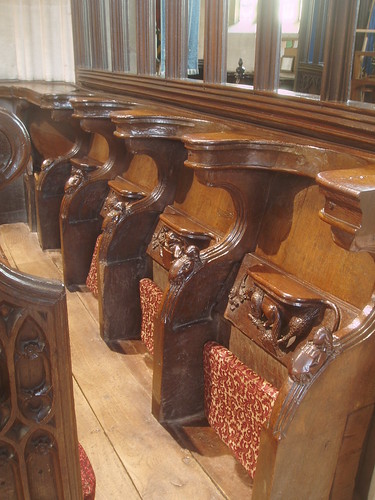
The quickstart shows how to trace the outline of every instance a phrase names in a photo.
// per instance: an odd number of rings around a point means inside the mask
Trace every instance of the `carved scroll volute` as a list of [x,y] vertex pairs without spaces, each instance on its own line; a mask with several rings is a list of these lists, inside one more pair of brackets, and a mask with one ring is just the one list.
[[331,225],[334,240],[339,246],[352,251],[366,251],[373,255],[375,254],[375,219],[374,215],[375,199],[375,167],[327,171],[319,174],[316,179],[326,199],[325,205],[320,214],[321,219]]

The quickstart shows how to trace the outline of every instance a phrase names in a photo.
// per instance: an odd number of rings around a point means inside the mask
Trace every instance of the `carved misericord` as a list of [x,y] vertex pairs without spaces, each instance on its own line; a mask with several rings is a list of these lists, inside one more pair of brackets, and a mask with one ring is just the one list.
[[158,250],[159,254],[163,261],[168,260],[169,265],[173,259],[177,259],[182,256],[187,248],[187,244],[184,239],[180,236],[174,233],[171,229],[164,225],[163,225],[159,232],[155,232],[152,237],[151,245],[153,250]]
[[248,317],[258,330],[257,338],[264,347],[279,358],[292,350],[299,341],[308,336],[312,329],[322,323],[327,307],[334,312],[334,323],[330,331],[331,335],[338,327],[340,316],[337,306],[324,298],[302,299],[295,297],[287,300],[270,292],[264,287],[259,286],[251,277],[248,271],[242,278],[237,286],[230,290],[228,303],[230,311],[234,311],[246,302],[248,303],[247,312]]
[[64,189],[65,195],[69,195],[73,194],[82,183],[85,179],[85,173],[80,169],[73,167],[72,166],[72,170],[71,175],[65,184]]
[[250,311],[248,315],[251,320],[257,327],[260,333],[260,339],[263,344],[273,350],[276,355],[282,355],[298,340],[306,336],[314,325],[322,320],[325,307],[321,304],[308,305],[301,307],[297,307],[293,305],[282,304],[266,293],[259,287],[254,284],[250,298]]

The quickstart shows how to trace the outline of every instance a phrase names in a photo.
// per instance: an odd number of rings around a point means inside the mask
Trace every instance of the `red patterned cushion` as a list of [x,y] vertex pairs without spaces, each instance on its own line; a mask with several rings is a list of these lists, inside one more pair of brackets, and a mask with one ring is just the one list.
[[269,420],[270,414],[278,393],[277,389],[245,365],[233,354],[227,349],[214,342],[208,342],[204,348],[205,407],[206,416],[210,425],[227,445],[252,477],[254,476],[259,449],[260,433],[263,425]]
[[97,297],[98,295],[98,281],[97,277],[98,257],[99,247],[102,236],[101,233],[97,238],[90,267],[90,269],[86,280],[86,284],[90,291]]
[[95,496],[96,480],[94,472],[90,462],[82,446],[79,443],[79,457],[81,473],[82,491],[84,500],[94,500]]
[[140,298],[142,314],[141,338],[149,352],[153,355],[154,339],[154,320],[161,302],[163,294],[162,290],[150,279],[146,278],[140,280],[139,286],[140,292]]

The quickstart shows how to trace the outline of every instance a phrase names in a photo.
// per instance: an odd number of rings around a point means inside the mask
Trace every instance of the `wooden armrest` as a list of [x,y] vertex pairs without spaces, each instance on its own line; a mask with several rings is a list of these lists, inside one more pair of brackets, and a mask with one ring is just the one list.
[[102,163],[93,158],[85,156],[86,157],[75,157],[70,160],[71,164],[75,167],[85,171],[88,172],[92,171],[101,167]]
[[108,183],[109,187],[117,194],[122,197],[130,199],[137,200],[141,199],[147,196],[148,194],[141,190],[141,188],[134,183],[118,176],[115,180],[110,180]]

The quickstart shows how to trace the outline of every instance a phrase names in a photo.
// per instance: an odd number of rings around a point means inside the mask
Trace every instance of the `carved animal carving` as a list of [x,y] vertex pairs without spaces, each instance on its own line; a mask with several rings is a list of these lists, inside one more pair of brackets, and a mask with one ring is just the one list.
[[319,304],[302,307],[293,307],[292,305],[282,304],[274,299],[255,284],[249,294],[250,306],[249,317],[260,331],[260,340],[267,348],[271,348],[277,355],[281,355],[285,353],[287,349],[299,339],[307,335],[317,320],[321,317],[324,310],[323,304]]
[[85,177],[84,173],[82,170],[75,168],[72,169],[72,174],[67,181],[64,188],[64,192],[69,195],[73,193],[83,181]]
[[103,220],[102,227],[103,231],[111,232],[116,224],[126,211],[128,203],[120,201],[117,201],[110,209]]
[[173,286],[179,286],[192,274],[194,270],[202,264],[199,253],[199,248],[191,244],[182,255],[172,263],[169,272],[169,280]]
[[233,287],[230,291],[228,296],[228,300],[231,311],[233,311],[250,298],[249,294],[250,292],[248,284],[247,285],[248,279],[248,274],[245,274],[240,283],[237,287]]
[[295,381],[304,384],[310,381],[314,375],[318,372],[330,356],[333,356],[335,352],[332,333],[327,327],[321,327],[314,335],[312,340],[307,341],[303,346],[299,347],[292,357],[291,362],[290,376]]

